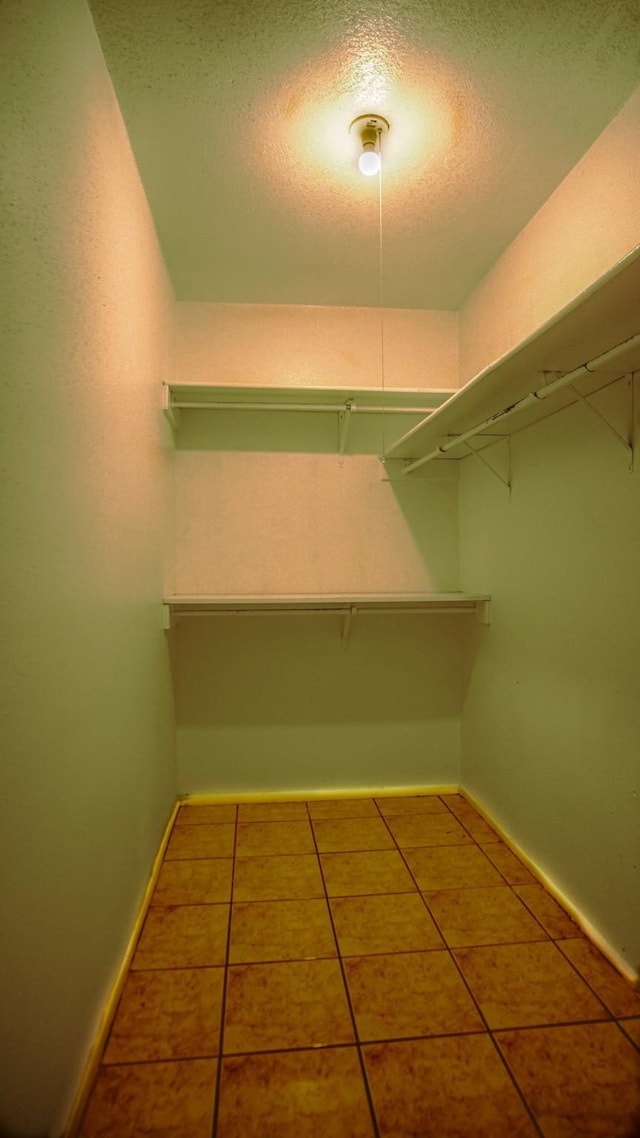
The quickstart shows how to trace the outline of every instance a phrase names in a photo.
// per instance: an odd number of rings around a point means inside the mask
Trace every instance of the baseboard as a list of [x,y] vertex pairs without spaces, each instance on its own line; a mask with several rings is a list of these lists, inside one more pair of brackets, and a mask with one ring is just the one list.
[[619,954],[548,875],[540,867],[518,844],[509,832],[497,823],[485,806],[470,792],[461,787],[460,792],[464,797],[499,835],[506,844],[576,923],[587,937],[632,986],[640,987],[640,975]]
[[266,790],[259,790],[248,792],[232,792],[217,794],[197,793],[180,795],[178,800],[180,804],[205,805],[275,801],[288,801],[401,796],[450,794],[459,793],[459,785],[413,786],[396,786],[340,788],[306,789],[280,791]]
[[65,1138],[77,1138],[92,1086],[100,1063],[111,1025],[130,966],[152,894],[156,884],[164,855],[179,806],[179,802],[175,802],[162,837],[136,917],[126,950],[105,1004],[96,1033],[88,1055],[63,1133]]

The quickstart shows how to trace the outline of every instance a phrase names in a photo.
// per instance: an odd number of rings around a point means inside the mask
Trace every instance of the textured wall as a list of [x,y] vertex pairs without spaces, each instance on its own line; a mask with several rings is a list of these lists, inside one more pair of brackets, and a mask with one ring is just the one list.
[[[182,792],[447,784],[458,783],[461,643],[464,617],[358,617],[348,651],[341,650],[339,617],[226,618],[184,622],[177,633],[178,735],[179,785]],[[457,470],[451,463],[433,470],[424,482],[383,483],[377,457],[308,453],[223,452],[205,450],[187,427],[176,455],[176,583],[178,592],[238,594],[446,591],[457,589]]]
[[282,593],[449,591],[458,588],[457,513],[457,484],[454,464],[435,468],[428,480],[397,484],[381,481],[381,466],[376,457],[283,453],[231,453],[183,448],[176,453],[175,478],[176,543],[176,589],[177,593],[278,594]]
[[82,0],[10,2],[2,7],[4,289],[3,452],[3,623],[5,728],[0,825],[3,939],[0,1100],[0,1131],[5,1135],[59,1134],[103,1004],[124,949],[175,792],[171,692],[166,648],[160,625],[167,460],[158,405],[158,383],[167,362],[171,299],[148,209],[88,11]]
[[562,309],[638,245],[640,238],[640,182],[638,178],[638,154],[640,150],[640,93],[639,89],[514,241],[470,297],[460,312],[460,381],[462,385],[489,364],[514,347]]
[[[575,406],[513,437],[513,488],[511,501],[493,476],[464,460],[461,477],[461,579],[464,587],[492,593],[493,625],[482,630],[462,720],[462,780],[576,905],[631,969],[640,966],[638,903],[640,892],[640,704],[638,700],[640,604],[638,586],[640,575],[640,475],[628,473],[626,455],[584,408]],[[600,405],[612,415],[623,391],[610,390]]]
[[273,305],[203,304],[182,302],[176,305],[176,381],[187,383],[220,383],[234,385],[381,387],[383,379],[381,367],[381,336],[384,335],[384,387],[432,389],[458,386],[457,315],[453,312],[385,309],[382,320],[379,309]]

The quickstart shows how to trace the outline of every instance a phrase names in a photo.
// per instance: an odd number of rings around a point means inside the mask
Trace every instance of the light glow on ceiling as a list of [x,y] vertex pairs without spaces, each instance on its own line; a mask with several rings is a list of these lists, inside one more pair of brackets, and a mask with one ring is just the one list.
[[326,194],[327,213],[337,221],[351,213],[355,199],[372,196],[376,180],[362,177],[357,166],[362,150],[359,138],[349,134],[348,123],[364,113],[380,114],[394,125],[384,139],[383,176],[387,200],[403,194],[403,227],[413,224],[413,211],[407,208],[407,191],[415,191],[422,182],[437,178],[437,172],[450,158],[461,124],[473,118],[473,96],[468,78],[456,75],[447,61],[419,54],[413,49],[361,36],[290,74],[272,104],[269,142],[256,157],[266,181],[280,198],[286,194],[294,210],[303,210],[310,191],[316,202]]

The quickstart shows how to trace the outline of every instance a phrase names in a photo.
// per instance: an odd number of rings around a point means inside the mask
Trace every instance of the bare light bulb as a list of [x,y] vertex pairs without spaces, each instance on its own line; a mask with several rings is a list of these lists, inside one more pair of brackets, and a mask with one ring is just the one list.
[[379,172],[381,165],[381,161],[379,153],[371,147],[366,147],[363,151],[359,158],[358,167],[362,174],[368,176],[374,176]]
[[382,136],[389,131],[389,121],[379,114],[369,114],[360,116],[352,121],[349,128],[350,133],[356,134],[359,138],[362,149],[358,159],[358,168],[363,175],[371,177],[381,172],[381,161],[380,144]]

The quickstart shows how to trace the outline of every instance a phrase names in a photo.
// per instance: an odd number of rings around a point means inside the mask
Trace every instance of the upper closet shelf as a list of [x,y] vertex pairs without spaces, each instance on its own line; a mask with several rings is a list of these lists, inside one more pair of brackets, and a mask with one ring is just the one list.
[[229,615],[243,615],[336,613],[343,616],[343,644],[348,639],[349,629],[354,616],[361,613],[462,614],[475,613],[478,621],[485,624],[490,623],[490,596],[486,594],[470,594],[461,592],[439,593],[423,593],[337,594],[241,595],[233,596],[178,594],[166,597],[164,601],[164,628],[170,629],[173,617],[199,617]]
[[633,458],[633,380],[619,385],[621,406],[613,424],[590,399],[597,391],[640,369],[640,255],[637,250],[536,332],[470,380],[429,416],[385,448],[385,458],[404,459],[402,473],[409,473],[435,458],[462,459],[472,451],[478,452],[530,424],[578,401],[596,415]]
[[181,411],[294,413],[336,415],[336,450],[341,454],[346,452],[354,419],[362,415],[400,416],[398,423],[400,432],[417,420],[422,420],[443,404],[453,393],[453,389],[421,390],[416,389],[309,387],[269,387],[212,385],[171,383],[163,385],[163,411],[174,429],[179,429]]

